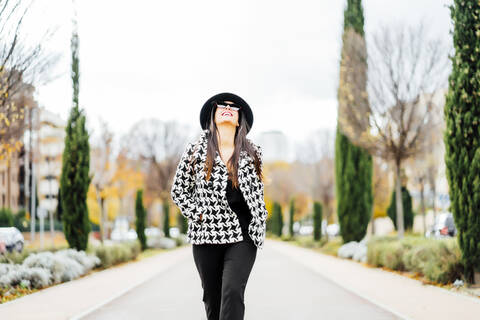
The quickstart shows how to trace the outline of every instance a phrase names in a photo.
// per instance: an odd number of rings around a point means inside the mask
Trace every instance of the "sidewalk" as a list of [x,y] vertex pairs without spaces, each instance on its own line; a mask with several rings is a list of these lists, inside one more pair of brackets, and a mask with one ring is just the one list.
[[435,286],[422,284],[422,282],[403,276],[377,268],[368,268],[352,260],[338,258],[276,240],[270,240],[267,245],[329,279],[345,288],[404,319],[480,319],[480,299],[454,292]]
[[93,273],[82,278],[50,287],[12,301],[0,305],[0,319],[13,319],[17,320],[28,319],[34,319],[38,320],[45,319],[51,320],[56,319],[75,319],[120,296],[158,274],[164,272],[181,261],[189,257],[191,246],[186,246],[149,257],[139,262],[135,262]]

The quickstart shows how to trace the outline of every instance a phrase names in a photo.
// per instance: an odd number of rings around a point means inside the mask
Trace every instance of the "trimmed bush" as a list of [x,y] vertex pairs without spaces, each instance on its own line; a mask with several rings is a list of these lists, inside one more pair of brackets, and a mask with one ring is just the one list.
[[0,264],[0,287],[6,288],[22,284],[22,285],[37,289],[45,287],[51,285],[52,283],[50,271],[42,268],[37,267],[31,268],[22,265],[10,264]]
[[406,237],[400,240],[393,237],[374,237],[368,242],[367,258],[367,262],[372,265],[378,267],[386,267],[395,270],[416,272],[426,277],[428,280],[444,284],[452,282],[462,277],[461,253],[456,238],[446,239],[429,239],[418,237]]
[[54,252],[66,249],[69,247],[65,245],[64,246],[52,247],[48,247],[45,249],[33,249],[25,248],[20,252],[12,251],[14,252],[7,252],[2,255],[0,255],[0,263],[22,264],[25,259],[31,254],[34,253],[38,253],[47,251]]
[[100,259],[95,256],[87,256],[84,252],[80,252],[73,249],[60,250],[54,253],[49,251],[31,254],[24,260],[22,264],[0,264],[0,287],[10,287],[20,285],[25,287],[39,289],[54,284],[69,281],[77,278],[87,273],[96,266],[100,264]]
[[20,209],[13,217],[13,226],[14,226],[22,232],[30,230],[29,229],[29,227],[30,225],[26,218],[26,212],[24,209]]
[[7,208],[0,208],[0,227],[12,227],[14,224],[14,219],[13,214],[11,210]]
[[88,272],[96,266],[100,264],[100,259],[95,256],[87,256],[84,251],[83,253],[73,249],[59,250],[55,253],[49,252],[43,252],[29,255],[23,262],[23,266],[31,268],[36,267],[42,268],[50,271],[52,283],[59,283],[73,280]]
[[136,259],[141,251],[141,247],[140,242],[136,240],[131,242],[118,243],[109,245],[106,244],[97,246],[90,247],[87,251],[97,256],[100,260],[100,268],[106,268],[127,261]]

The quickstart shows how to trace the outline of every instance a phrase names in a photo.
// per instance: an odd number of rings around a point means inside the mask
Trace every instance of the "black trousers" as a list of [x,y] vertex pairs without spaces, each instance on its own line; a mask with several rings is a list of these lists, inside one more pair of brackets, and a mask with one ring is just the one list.
[[193,255],[196,266],[200,276],[203,290],[203,300],[208,320],[243,320],[245,307],[244,300],[244,293],[248,279],[256,257],[257,248],[248,235],[244,235],[244,240],[240,242],[227,244],[208,244],[192,245]]

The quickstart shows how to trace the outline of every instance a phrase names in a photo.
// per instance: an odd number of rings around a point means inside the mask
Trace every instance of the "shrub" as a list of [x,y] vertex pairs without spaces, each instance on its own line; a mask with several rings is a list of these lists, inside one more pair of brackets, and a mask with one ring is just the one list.
[[54,252],[68,248],[67,244],[62,246],[50,247],[48,247],[44,249],[33,249],[25,248],[20,252],[16,252],[16,251],[4,253],[3,255],[0,255],[0,263],[7,263],[22,264],[23,262],[30,254],[35,253],[43,252],[47,251]]
[[431,281],[442,283],[447,283],[455,281],[456,278],[461,278],[463,271],[463,266],[461,262],[461,251],[456,241],[451,241],[452,239],[447,240],[442,240],[436,243],[436,248],[434,248],[432,258],[425,262],[422,273]]
[[321,251],[324,253],[331,255],[337,256],[338,251],[339,249],[343,244],[343,239],[340,237],[336,237],[338,238],[330,238],[328,242],[327,242],[321,247]]
[[26,287],[38,289],[54,284],[69,281],[84,275],[96,266],[100,264],[99,258],[95,256],[88,256],[83,252],[70,249],[60,250],[54,253],[49,251],[37,253],[32,253],[24,260],[22,264],[0,264],[0,287],[10,287],[20,285]]
[[120,243],[112,244],[109,245],[107,244],[89,247],[88,251],[97,256],[100,260],[100,268],[107,268],[113,265],[127,261],[136,259],[141,251],[141,247],[140,242],[136,240],[136,241]]
[[9,264],[0,264],[0,287],[6,288],[22,284],[22,285],[37,289],[45,287],[51,285],[52,283],[50,271],[42,268],[36,267],[30,268],[23,265]]
[[32,268],[33,267],[39,267],[50,271],[52,283],[59,283],[75,279],[86,273],[96,266],[100,264],[100,259],[95,256],[86,256],[84,252],[83,253],[79,252],[74,249],[67,249],[65,250],[61,250],[55,253],[49,252],[43,252],[29,255],[23,262],[23,266]]
[[405,268],[402,258],[404,252],[402,244],[399,242],[388,242],[383,244],[382,250],[379,256],[379,262],[381,265],[394,270],[404,270]]
[[[84,251],[78,251],[74,249],[62,249],[55,252],[51,251],[45,251],[36,253],[32,250],[25,250],[21,253],[16,253],[3,257],[10,263],[0,263],[0,287],[7,288],[19,285],[28,288],[39,289],[50,285],[72,280],[81,276],[87,273],[92,269],[99,266],[105,268],[123,262],[134,259],[138,256],[141,251],[141,247],[138,241],[108,245],[102,245],[94,247],[89,247],[89,255]],[[20,261],[21,264],[14,264],[12,260]]]
[[367,259],[368,263],[376,267],[384,266],[394,270],[418,272],[429,280],[440,283],[448,283],[462,277],[461,253],[456,238],[448,239],[428,239],[420,237],[406,237],[400,240],[393,237],[374,237],[368,242]]
[[14,223],[14,219],[13,214],[11,210],[7,208],[0,208],[0,227],[12,227]]
[[26,218],[26,211],[23,209],[21,209],[14,215],[13,220],[13,226],[14,226],[18,229],[23,232],[26,231],[28,231],[29,227],[29,224]]

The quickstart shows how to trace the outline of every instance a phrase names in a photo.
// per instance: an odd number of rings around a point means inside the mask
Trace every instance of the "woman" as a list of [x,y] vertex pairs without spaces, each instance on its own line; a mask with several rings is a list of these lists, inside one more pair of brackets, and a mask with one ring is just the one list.
[[200,121],[203,131],[197,140],[188,144],[177,167],[171,190],[171,197],[188,221],[187,239],[192,246],[194,260],[201,279],[203,291],[203,299],[208,320],[235,320],[244,318],[244,290],[256,257],[257,248],[262,248],[265,237],[265,223],[267,216],[263,194],[262,157],[262,149],[245,136],[253,125],[253,114],[248,104],[240,96],[230,93],[220,93],[207,100],[200,111]]

